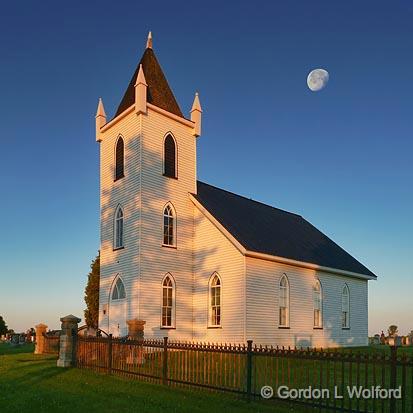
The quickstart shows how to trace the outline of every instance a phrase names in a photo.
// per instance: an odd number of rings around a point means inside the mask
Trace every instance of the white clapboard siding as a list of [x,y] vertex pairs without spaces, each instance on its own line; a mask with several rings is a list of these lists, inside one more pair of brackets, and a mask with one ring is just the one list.
[[[367,344],[368,329],[367,320],[367,281],[268,261],[247,257],[246,261],[247,287],[247,338],[264,345],[333,347],[340,346],[358,346]],[[283,274],[287,275],[289,283],[290,306],[289,329],[280,329],[278,320],[279,282]],[[322,285],[323,301],[323,329],[313,329],[313,293],[312,289],[315,276],[319,279]],[[341,291],[346,282],[350,290],[350,330],[343,330],[341,326]]]
[[[133,291],[135,283],[139,276],[139,268],[136,264],[136,260],[139,255],[138,225],[140,214],[140,164],[139,160],[140,148],[140,120],[135,114],[131,113],[116,123],[102,134],[102,140],[100,144],[100,196],[101,218],[101,261],[99,326],[104,330],[108,331],[110,313],[109,298],[113,282],[116,276],[120,275],[124,283],[127,298],[125,308],[127,314],[122,320],[129,319],[131,315],[131,308],[136,305],[136,295]],[[122,205],[124,213],[124,249],[113,251],[114,226],[114,213],[118,204]],[[124,140],[125,168],[125,177],[114,182],[115,149],[116,141],[120,135]],[[104,316],[103,309],[108,308],[108,313]],[[127,326],[120,326],[124,329]]]
[[[192,286],[193,264],[192,246],[193,226],[193,206],[187,194],[196,192],[196,138],[191,134],[193,129],[148,108],[148,115],[142,117],[142,211],[140,268],[141,272],[139,305],[132,308],[133,316],[146,320],[145,333],[146,337],[160,337],[167,336],[173,339],[183,339],[188,340],[192,338]],[[161,313],[161,282],[168,271],[173,277],[176,284],[176,329],[160,329]],[[177,143],[178,179],[174,179],[163,176],[163,149],[164,137],[168,132],[172,133]],[[163,210],[167,202],[171,202],[176,212],[177,226],[177,248],[162,247],[163,235]]]
[[[240,343],[244,342],[245,292],[245,258],[234,246],[198,209],[194,208],[195,231],[194,236],[194,294],[193,298],[194,306],[194,337],[195,341],[225,342]],[[208,286],[210,278],[216,271],[221,278],[222,284],[221,290],[222,294],[222,328],[208,328],[208,311],[209,299]]]
[[[136,318],[146,321],[146,337],[161,337],[166,335],[188,339],[192,338],[192,284],[193,266],[192,245],[193,223],[193,206],[188,197],[188,193],[196,193],[196,139],[192,134],[192,127],[180,123],[148,108],[147,115],[137,115],[132,112],[105,132],[101,144],[101,275],[100,298],[100,328],[107,330],[111,313],[109,305],[109,317],[102,314],[105,304],[110,304],[109,297],[113,282],[117,275],[121,276],[126,288],[126,320]],[[161,328],[161,283],[166,273],[170,273],[176,282],[176,329],[165,330]],[[163,223],[163,208],[168,201],[172,203],[177,215],[177,249],[162,247]],[[168,132],[172,133],[177,143],[178,179],[163,177],[163,149],[164,137]],[[116,141],[120,133],[125,140],[125,177],[114,183],[114,158]],[[113,251],[114,221],[114,213],[118,204],[122,205],[124,212],[124,249]]]
[[[146,115],[137,115],[132,111],[102,133],[100,148],[101,220],[101,267],[99,325],[105,331],[117,324],[121,324],[119,331],[126,331],[126,320],[138,318],[145,321],[145,336],[149,338],[169,337],[176,340],[188,340],[241,343],[251,338],[257,344],[293,346],[355,346],[367,344],[367,281],[244,256],[224,234],[217,223],[210,220],[191,200],[189,194],[196,193],[196,142],[192,126],[150,108]],[[175,282],[175,323],[172,329],[161,329],[161,306],[162,280],[167,273],[171,274]],[[209,281],[215,271],[222,279],[222,324],[220,328],[208,327]],[[163,143],[167,132],[174,136],[177,146],[177,180],[163,176]],[[284,273],[288,276],[290,297],[289,329],[279,329],[278,321],[279,280]],[[163,247],[163,210],[168,201],[173,205],[177,220],[176,248]],[[323,329],[313,329],[313,283],[316,276],[321,281],[323,297]],[[114,214],[119,203],[124,209],[124,249],[113,250]],[[119,136],[123,136],[125,147],[125,177],[114,183],[114,159],[116,142]],[[346,283],[350,291],[350,329],[344,331],[341,326],[341,292]],[[123,278],[126,294],[125,301],[112,306],[111,314],[110,295],[116,276]]]

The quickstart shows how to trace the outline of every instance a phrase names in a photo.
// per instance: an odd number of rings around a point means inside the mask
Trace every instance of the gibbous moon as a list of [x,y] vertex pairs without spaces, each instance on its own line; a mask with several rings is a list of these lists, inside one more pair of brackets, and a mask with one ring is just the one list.
[[326,70],[322,69],[313,69],[308,75],[307,80],[307,84],[310,90],[314,92],[320,91],[321,90],[327,85],[329,78],[329,74]]

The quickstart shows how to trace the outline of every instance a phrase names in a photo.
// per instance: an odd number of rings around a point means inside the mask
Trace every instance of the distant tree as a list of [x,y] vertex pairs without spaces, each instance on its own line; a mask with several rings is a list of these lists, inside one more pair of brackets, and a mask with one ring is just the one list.
[[413,330],[409,333],[409,337],[413,339]]
[[84,310],[85,322],[89,327],[98,328],[99,302],[99,293],[100,271],[100,251],[91,264],[91,270],[88,275],[88,279],[87,284],[85,290],[85,297],[84,297],[87,308]]
[[388,335],[391,337],[393,337],[397,335],[398,333],[398,326],[394,325],[390,325],[388,329]]
[[0,335],[4,335],[8,332],[8,328],[2,316],[0,316]]

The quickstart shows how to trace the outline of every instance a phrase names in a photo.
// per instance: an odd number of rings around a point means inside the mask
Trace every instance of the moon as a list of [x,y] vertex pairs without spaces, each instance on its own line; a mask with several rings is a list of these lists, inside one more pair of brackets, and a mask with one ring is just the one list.
[[318,68],[320,69],[315,69],[311,71],[308,75],[307,80],[307,84],[308,86],[311,91],[316,92],[321,90],[327,85],[329,78],[329,74],[326,70],[322,69]]

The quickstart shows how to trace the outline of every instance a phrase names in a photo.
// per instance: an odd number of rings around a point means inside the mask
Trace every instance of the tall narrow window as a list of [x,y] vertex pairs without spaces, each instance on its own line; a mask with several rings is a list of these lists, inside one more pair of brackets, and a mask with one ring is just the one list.
[[163,217],[163,245],[168,246],[175,246],[175,226],[176,222],[174,214],[174,212],[171,205],[169,204],[164,208]]
[[166,328],[173,327],[174,323],[174,282],[171,276],[167,275],[164,279],[162,285],[162,309],[161,326]]
[[314,324],[313,324],[315,328],[321,328],[322,326],[322,290],[320,281],[317,278],[313,286],[313,301],[314,321],[313,319]]
[[210,323],[209,321],[211,327],[217,327],[221,326],[221,282],[220,277],[215,273],[210,282]]
[[113,288],[112,295],[112,300],[118,300],[126,298],[126,295],[124,285],[120,277],[118,277],[115,284]]
[[286,275],[282,275],[279,285],[279,327],[288,327],[289,321],[289,284]]
[[177,177],[176,170],[176,146],[174,138],[170,135],[167,135],[164,142],[164,175],[168,177],[175,178]]
[[349,328],[350,326],[350,322],[349,318],[350,314],[350,295],[348,285],[347,287],[347,283],[343,288],[342,293],[342,328]]
[[124,142],[122,138],[123,137],[119,137],[116,144],[115,155],[115,180],[117,180],[123,177],[124,177]]
[[123,247],[124,243],[123,244],[124,222],[124,216],[122,208],[119,205],[115,212],[114,233],[114,249]]

